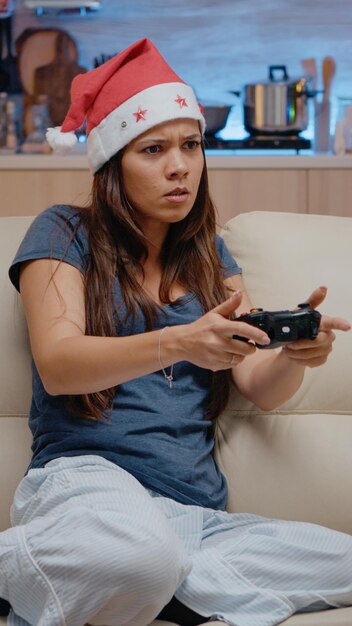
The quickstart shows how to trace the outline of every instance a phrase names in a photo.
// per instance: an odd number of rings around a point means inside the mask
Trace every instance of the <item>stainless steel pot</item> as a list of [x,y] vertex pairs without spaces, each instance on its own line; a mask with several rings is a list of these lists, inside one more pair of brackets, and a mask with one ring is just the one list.
[[296,80],[290,79],[285,65],[271,65],[269,69],[269,76],[268,81],[244,85],[243,92],[232,92],[241,96],[243,101],[244,127],[251,135],[296,135],[307,128],[308,122],[308,98],[316,96],[317,92],[309,89],[309,78],[302,77]]

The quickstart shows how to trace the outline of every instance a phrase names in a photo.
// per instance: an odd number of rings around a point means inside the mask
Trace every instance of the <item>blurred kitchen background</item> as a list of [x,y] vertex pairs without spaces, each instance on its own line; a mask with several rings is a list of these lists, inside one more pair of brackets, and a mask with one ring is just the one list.
[[65,156],[51,154],[44,133],[48,126],[61,124],[69,105],[69,88],[73,77],[98,65],[140,38],[148,37],[156,44],[169,63],[184,80],[192,85],[205,109],[207,123],[206,154],[211,194],[217,208],[219,228],[238,213],[256,210],[284,211],[352,216],[352,0],[145,0],[0,0],[0,215],[34,215],[57,201],[78,204],[85,203],[92,187],[87,161],[84,125],[78,132],[79,142],[72,154]]
[[[334,136],[336,121],[343,117],[344,107],[352,104],[352,0],[266,0],[168,0],[86,0],[6,0],[0,0],[4,10],[9,9],[12,16],[0,20],[2,57],[1,66],[3,80],[0,90],[16,103],[17,117],[24,91],[26,112],[20,115],[16,128],[22,142],[32,133],[40,132],[40,124],[46,125],[45,109],[50,112],[54,124],[58,124],[68,106],[68,86],[75,73],[92,68],[141,37],[150,37],[172,66],[184,80],[193,86],[201,102],[209,106],[224,105],[231,108],[223,110],[225,128],[217,135],[218,139],[232,140],[249,136],[244,126],[244,87],[249,84],[267,82],[269,65],[285,66],[290,80],[297,81],[314,71],[307,88],[317,96],[304,99],[307,116],[306,125],[298,137],[313,139],[319,103],[323,101],[323,61],[326,57],[331,61],[328,123],[330,131]],[[64,31],[48,37],[44,32],[50,29]],[[20,72],[16,78],[15,62],[20,57]],[[6,117],[16,115],[10,103]],[[287,107],[295,105],[287,91]],[[11,83],[6,89],[6,73],[11,75]],[[284,74],[277,72],[275,78],[279,81]],[[321,149],[332,149],[331,141]],[[267,96],[276,99],[273,89]],[[265,116],[269,113],[264,109],[258,113]],[[9,146],[15,145],[10,136]],[[242,92],[239,98],[233,92]]]

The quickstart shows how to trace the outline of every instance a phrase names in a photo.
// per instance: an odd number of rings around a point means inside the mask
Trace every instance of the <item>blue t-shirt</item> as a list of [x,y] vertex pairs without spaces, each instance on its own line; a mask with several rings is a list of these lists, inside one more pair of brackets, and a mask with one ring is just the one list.
[[[129,471],[147,488],[185,504],[192,504],[219,509],[225,508],[227,497],[226,481],[213,458],[214,436],[214,423],[204,417],[211,378],[211,371],[185,361],[174,364],[174,382],[171,391],[161,370],[119,385],[110,418],[99,421],[92,421],[76,417],[66,409],[65,396],[51,396],[45,390],[33,361],[32,401],[29,418],[29,423],[33,436],[31,468],[39,468],[58,456],[99,455]],[[85,273],[89,256],[89,249],[84,227],[80,226],[71,242],[72,233],[79,220],[79,212],[69,206],[55,205],[37,216],[24,238],[9,271],[10,279],[18,290],[20,263],[31,259],[48,258],[63,259]],[[201,306],[195,294],[189,293],[179,298],[171,305],[163,306],[159,320],[153,328],[191,323],[203,314]],[[218,254],[222,265],[224,278],[241,272],[221,238],[217,235],[216,240]],[[119,327],[119,335],[137,334],[145,331],[145,320],[140,312],[129,319],[123,328]],[[122,298],[119,282],[116,278],[115,289],[116,301],[121,304]]]

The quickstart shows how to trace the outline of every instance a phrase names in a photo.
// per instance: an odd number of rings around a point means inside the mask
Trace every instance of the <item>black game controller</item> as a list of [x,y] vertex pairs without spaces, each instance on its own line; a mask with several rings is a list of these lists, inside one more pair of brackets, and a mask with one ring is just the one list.
[[[237,317],[235,321],[242,321],[257,327],[264,331],[272,341],[267,345],[256,344],[257,347],[263,349],[274,348],[283,344],[301,339],[315,339],[318,335],[321,316],[319,312],[314,309],[307,303],[298,304],[298,309],[293,311],[286,310],[282,311],[265,311],[262,309],[251,309],[250,313],[246,313]],[[249,341],[248,339],[234,334],[233,338],[245,341]]]

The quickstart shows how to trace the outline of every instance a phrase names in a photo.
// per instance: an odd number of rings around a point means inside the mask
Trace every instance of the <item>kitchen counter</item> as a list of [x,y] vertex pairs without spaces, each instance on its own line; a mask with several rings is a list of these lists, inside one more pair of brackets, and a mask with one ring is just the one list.
[[209,169],[305,169],[348,169],[352,168],[352,154],[339,156],[332,154],[317,154],[309,151],[299,154],[294,154],[282,151],[278,152],[265,151],[232,151],[214,150],[206,151],[207,165]]
[[[287,151],[272,151],[240,150],[236,151],[222,150],[206,150],[206,157],[208,169],[294,169],[352,169],[352,153],[340,156],[329,154],[317,154],[311,151],[305,151],[297,155]],[[0,170],[80,170],[89,169],[86,155],[81,153],[62,156],[58,155],[0,154]]]

